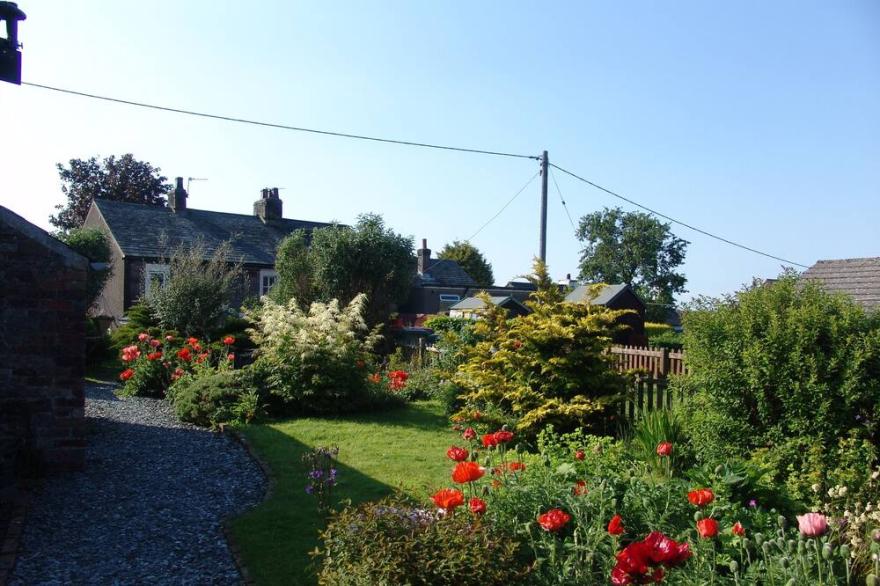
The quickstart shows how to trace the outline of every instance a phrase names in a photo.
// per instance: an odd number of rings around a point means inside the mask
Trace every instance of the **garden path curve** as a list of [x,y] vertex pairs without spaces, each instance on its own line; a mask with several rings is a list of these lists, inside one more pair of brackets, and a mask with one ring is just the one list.
[[167,402],[155,399],[115,397],[111,384],[86,384],[86,412],[88,431],[86,466],[82,472],[48,480],[36,496],[28,514],[18,559],[10,580],[10,585],[55,584],[238,584],[242,581],[221,530],[221,520],[261,501],[267,484],[259,467],[241,446],[226,436],[178,422]]

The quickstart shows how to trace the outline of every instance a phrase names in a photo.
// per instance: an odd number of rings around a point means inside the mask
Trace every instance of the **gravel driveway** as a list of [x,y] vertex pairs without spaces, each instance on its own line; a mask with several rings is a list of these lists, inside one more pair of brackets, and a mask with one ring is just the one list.
[[237,584],[242,581],[220,529],[222,519],[260,502],[267,484],[258,466],[237,443],[222,435],[177,422],[165,401],[139,398],[117,398],[112,391],[115,385],[86,384],[86,415],[89,429],[85,471],[49,480],[34,500],[27,519],[18,560],[10,581],[11,585],[56,584]]

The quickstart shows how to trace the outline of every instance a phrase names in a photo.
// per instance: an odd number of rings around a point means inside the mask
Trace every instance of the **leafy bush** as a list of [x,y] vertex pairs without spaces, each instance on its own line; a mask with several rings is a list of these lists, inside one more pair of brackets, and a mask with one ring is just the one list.
[[253,317],[252,337],[259,347],[258,367],[266,373],[271,413],[335,413],[393,404],[399,400],[386,389],[377,385],[370,385],[367,380],[371,358],[371,351],[379,337],[377,330],[369,331],[363,317],[366,300],[365,295],[358,295],[344,309],[335,301],[326,304],[314,302],[306,314],[293,298],[284,305],[280,305],[267,298],[259,315],[247,314]]
[[199,425],[213,428],[225,423],[239,422],[247,423],[262,415],[263,402],[261,386],[249,368],[238,371],[219,371],[199,377],[189,375],[182,377],[174,383],[168,395],[177,415],[181,420]]
[[140,333],[147,332],[157,337],[161,332],[158,322],[149,304],[144,300],[140,300],[129,308],[125,313],[125,322],[112,332],[110,338],[110,345],[113,352],[118,355],[124,347],[128,346],[137,338]]
[[679,380],[677,385],[694,394],[686,404],[688,428],[696,451],[704,460],[720,459],[727,455],[739,455],[756,448],[774,448],[800,437],[816,445],[835,445],[838,438],[854,429],[860,437],[876,437],[878,399],[880,395],[880,322],[877,315],[867,315],[847,298],[826,293],[816,285],[787,274],[771,285],[757,284],[723,300],[704,300],[686,314],[685,337],[690,375]]
[[230,264],[230,242],[224,242],[212,251],[208,250],[204,241],[198,240],[190,246],[182,245],[173,251],[170,260],[169,277],[167,283],[153,294],[149,304],[162,327],[176,331],[185,336],[207,336],[221,323],[234,296],[243,284],[243,272],[241,266]]
[[457,419],[464,420],[479,411],[481,424],[496,425],[509,424],[522,434],[533,437],[544,427],[551,423],[564,432],[584,425],[601,431],[607,425],[606,414],[621,398],[626,382],[616,371],[607,352],[617,318],[624,313],[586,304],[564,303],[555,285],[550,281],[543,264],[537,262],[536,269],[541,285],[529,303],[533,310],[531,314],[507,320],[506,311],[487,302],[489,308],[473,327],[478,341],[473,348],[465,350],[467,359],[457,370],[453,382],[463,390],[462,399],[465,404]]
[[[77,228],[64,233],[60,234],[59,239],[93,263],[110,263],[111,257],[111,250],[107,235],[101,230],[94,228]],[[89,268],[86,281],[88,301],[87,307],[91,307],[100,294],[112,273],[112,269],[108,264],[107,268],[99,270]]]
[[390,498],[356,507],[349,507],[334,515],[323,535],[322,565],[318,580],[320,584],[339,586],[371,586],[376,584],[445,585],[476,585],[516,583],[522,580],[527,568],[518,555],[519,545],[506,534],[463,512],[444,516],[418,507],[400,498]]

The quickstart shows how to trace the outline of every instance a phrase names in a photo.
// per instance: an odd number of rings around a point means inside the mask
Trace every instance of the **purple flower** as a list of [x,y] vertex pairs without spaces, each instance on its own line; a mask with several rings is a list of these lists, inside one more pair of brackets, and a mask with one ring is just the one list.
[[317,480],[321,479],[323,475],[323,471],[319,469],[315,470],[312,470],[309,474],[309,478],[316,480]]
[[305,488],[305,492],[308,494],[313,494],[314,488],[315,487],[311,484],[307,484]]
[[749,499],[748,506],[752,508],[753,508],[757,507],[757,502],[755,499],[751,499],[750,501]]

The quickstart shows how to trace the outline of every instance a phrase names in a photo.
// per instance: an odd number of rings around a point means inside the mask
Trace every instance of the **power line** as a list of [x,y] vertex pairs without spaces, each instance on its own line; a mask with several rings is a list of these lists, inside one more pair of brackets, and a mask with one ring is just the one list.
[[608,194],[620,199],[649,212],[654,215],[665,219],[712,238],[747,251],[767,257],[787,264],[805,268],[810,268],[806,265],[788,260],[750,247],[730,240],[684,222],[647,207],[633,200],[619,194],[580,176],[557,165],[550,163],[551,166],[568,175]]
[[538,156],[470,148],[443,145],[377,137],[316,129],[260,121],[169,107],[105,96],[29,82],[22,82],[23,85],[49,90],[61,93],[143,108],[226,121],[321,135],[361,140],[409,146],[487,155],[538,160]]
[[552,179],[555,187],[560,199],[561,203],[571,225],[574,232],[577,233],[577,229],[574,223],[565,200],[562,195],[557,181],[554,174],[551,168],[550,176]]
[[485,228],[493,221],[526,189],[535,179],[540,173],[536,172],[501,208],[501,209],[486,222],[471,236],[467,240],[468,242],[472,240]]

